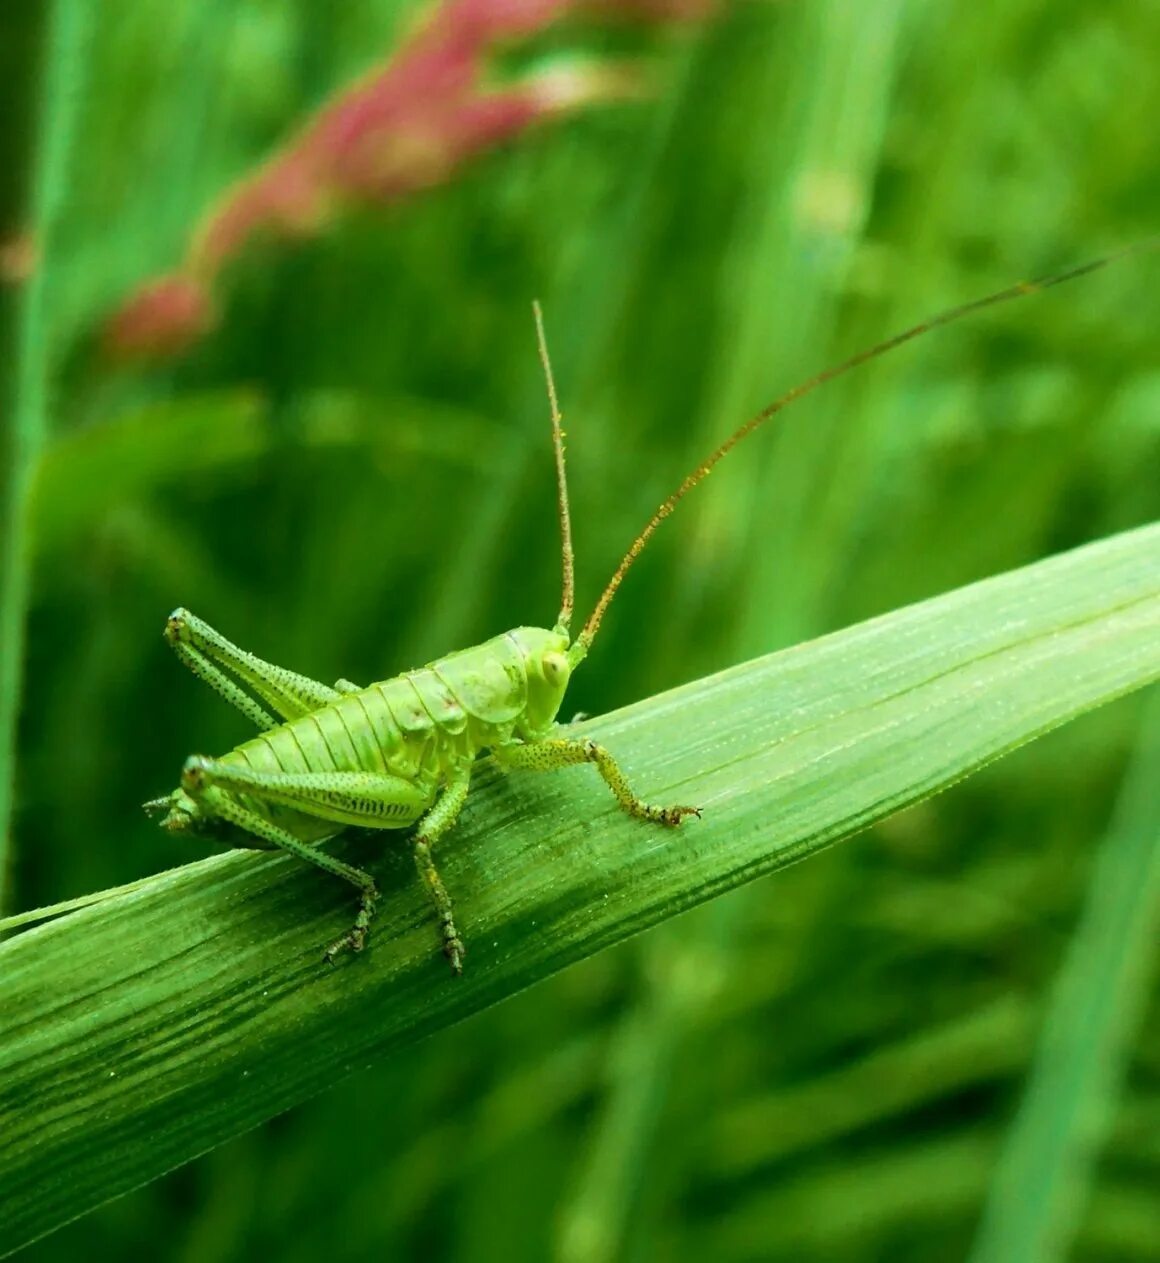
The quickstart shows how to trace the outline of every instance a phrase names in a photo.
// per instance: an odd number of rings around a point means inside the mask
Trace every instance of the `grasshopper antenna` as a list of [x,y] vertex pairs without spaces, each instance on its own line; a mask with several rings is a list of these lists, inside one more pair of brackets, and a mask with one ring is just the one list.
[[586,653],[598,631],[603,617],[625,576],[660,524],[692,489],[697,486],[736,445],[791,404],[828,382],[930,331],[952,323],[987,308],[1050,288],[1092,273],[1131,254],[1160,248],[1160,236],[1133,244],[1099,258],[1039,279],[1021,282],[983,297],[949,309],[863,350],[794,387],[745,422],[706,458],[659,507],[625,554],[576,640],[581,654]]
[[540,303],[537,299],[533,304],[539,355],[545,377],[551,414],[553,444],[556,467],[559,515],[562,551],[562,602],[556,626],[568,632],[574,607],[574,561],[565,460],[562,420],[551,366]]

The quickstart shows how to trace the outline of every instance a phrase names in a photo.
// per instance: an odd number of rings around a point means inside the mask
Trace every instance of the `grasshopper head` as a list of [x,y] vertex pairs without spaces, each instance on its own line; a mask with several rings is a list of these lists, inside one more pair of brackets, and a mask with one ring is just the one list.
[[569,657],[570,642],[567,632],[559,627],[553,630],[523,627],[511,632],[523,651],[527,676],[527,701],[519,735],[528,740],[545,735],[555,721],[569,682],[573,664]]

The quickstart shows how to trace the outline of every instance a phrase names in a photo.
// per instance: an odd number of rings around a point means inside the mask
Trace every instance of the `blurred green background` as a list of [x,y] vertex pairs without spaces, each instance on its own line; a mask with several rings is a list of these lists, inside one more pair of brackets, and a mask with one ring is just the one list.
[[[192,859],[144,819],[138,803],[170,789],[186,754],[232,747],[246,725],[176,663],[159,636],[166,614],[180,603],[259,655],[324,680],[381,678],[519,623],[548,623],[558,608],[559,566],[547,417],[528,304],[542,298],[567,422],[581,613],[653,507],[719,438],[788,385],[943,306],[1148,236],[1160,221],[1154,126],[1160,115],[1160,9],[1131,0],[803,0],[726,4],[716,22],[675,34],[568,30],[542,45],[645,56],[655,95],[540,131],[406,206],[352,214],[314,243],[247,252],[221,329],[184,360],[157,369],[114,368],[97,353],[93,330],[136,283],[177,263],[191,228],[216,195],[384,50],[416,6],[397,0],[336,7],[316,0],[109,0],[94,6],[65,85],[81,102],[65,166],[65,210],[45,283],[52,433],[34,488],[35,553],[8,904],[23,909]],[[1075,722],[943,796],[801,866],[722,899],[343,1082],[325,1096],[31,1247],[31,1259],[316,1260],[942,1260],[967,1259],[1049,999],[1091,888],[1092,860],[1122,801],[1125,770],[1160,719],[1141,695]],[[765,652],[1156,517],[1160,506],[1160,260],[1146,256],[938,334],[825,390],[746,445],[674,517],[624,587],[567,705],[596,713]],[[1125,962],[1152,1003],[1122,1043],[1127,1059],[1099,1165],[1074,1188],[1074,1260],[1160,1260],[1160,1023],[1150,955]],[[30,158],[46,26],[35,15],[0,32],[5,63],[26,68],[0,132],[12,209]]]

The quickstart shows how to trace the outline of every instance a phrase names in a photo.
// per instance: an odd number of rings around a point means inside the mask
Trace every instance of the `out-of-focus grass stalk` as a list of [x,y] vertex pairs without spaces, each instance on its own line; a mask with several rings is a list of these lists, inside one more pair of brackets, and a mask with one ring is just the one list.
[[38,141],[34,150],[34,170],[28,230],[38,259],[24,285],[11,348],[0,348],[0,354],[11,354],[14,364],[5,461],[0,480],[0,885],[7,870],[8,842],[13,804],[16,726],[20,703],[25,619],[29,585],[28,507],[31,487],[48,428],[50,367],[53,359],[49,296],[56,277],[56,227],[66,199],[69,152],[75,135],[87,29],[93,7],[80,0],[55,0],[48,20]]
[[972,1263],[1048,1263],[1066,1258],[1092,1191],[1099,1152],[1119,1099],[1133,1043],[1153,991],[1160,927],[1160,691],[1154,691],[1142,723],[1135,755],[1125,779],[1112,826],[1097,856],[1085,908],[1059,976],[1018,1114],[1005,1139],[971,1257]]

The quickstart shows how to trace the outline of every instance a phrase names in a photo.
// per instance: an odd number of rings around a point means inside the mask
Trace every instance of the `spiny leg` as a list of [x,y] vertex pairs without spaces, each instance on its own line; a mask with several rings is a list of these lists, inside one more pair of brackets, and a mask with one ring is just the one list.
[[[186,609],[178,609],[166,620],[165,637],[181,661],[261,729],[268,730],[283,721],[309,713],[336,700],[342,691],[262,660],[236,646]],[[277,720],[244,691],[225,672],[231,673],[247,685],[281,717]]]
[[[353,951],[361,951],[379,896],[375,882],[369,874],[297,839],[290,833],[243,806],[226,794],[216,791],[208,778],[202,779],[196,774],[183,774],[182,783],[186,792],[203,803],[209,812],[317,867],[354,885],[359,892],[360,907],[352,930],[343,938]],[[328,948],[327,959],[333,959]]]
[[179,642],[169,635],[169,625],[167,625],[166,637],[180,661],[231,705],[241,712],[261,731],[268,731],[279,725],[280,721],[271,714],[230,679],[198,649],[191,645]]
[[289,773],[260,771],[199,756],[192,756],[186,761],[182,776],[182,787],[191,793],[187,780],[196,786],[206,784],[237,791],[338,824],[372,828],[403,828],[419,818],[432,803],[433,795],[431,788],[415,781],[385,773],[367,772],[323,772]]
[[454,973],[460,975],[466,950],[454,923],[452,903],[434,863],[432,852],[433,845],[456,821],[468,794],[470,779],[470,764],[456,773],[437,802],[420,822],[413,844],[416,865],[434,904],[439,920],[444,952]]
[[591,762],[612,791],[621,807],[631,816],[672,826],[679,824],[682,818],[689,815],[701,816],[700,809],[692,806],[657,807],[644,802],[634,794],[623,772],[607,749],[592,740],[574,738],[549,738],[539,741],[495,746],[492,753],[504,768],[533,771],[545,771]]
[[204,804],[209,814],[227,821],[355,885],[360,891],[360,909],[351,930],[326,948],[325,957],[330,962],[342,950],[362,950],[379,895],[371,876],[304,842],[238,803],[228,791],[238,791],[339,824],[352,824],[370,827],[401,827],[418,817],[431,801],[430,791],[403,778],[373,773],[267,773],[233,766],[195,755],[186,761],[181,780],[182,787],[190,796]]

